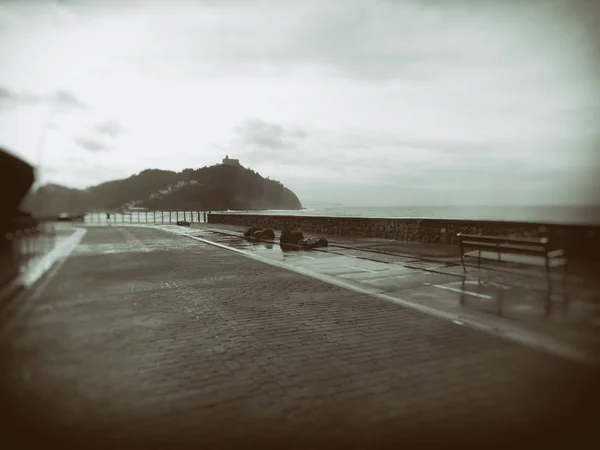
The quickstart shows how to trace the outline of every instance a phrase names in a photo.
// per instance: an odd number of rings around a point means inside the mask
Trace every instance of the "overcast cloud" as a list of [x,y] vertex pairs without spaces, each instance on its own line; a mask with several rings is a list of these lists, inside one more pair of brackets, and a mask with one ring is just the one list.
[[589,203],[596,199],[600,142],[600,17],[597,2],[582,0],[426,1],[361,0],[245,1],[21,1],[0,2],[0,143],[37,165],[40,137],[44,132],[41,180],[81,187],[134,173],[150,167],[179,170],[218,163],[225,154],[293,189],[305,204],[327,201],[361,205],[402,205],[515,203]]

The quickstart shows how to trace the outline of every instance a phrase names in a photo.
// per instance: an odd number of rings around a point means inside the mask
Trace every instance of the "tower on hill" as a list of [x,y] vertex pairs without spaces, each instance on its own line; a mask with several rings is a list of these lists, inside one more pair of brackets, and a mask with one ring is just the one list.
[[226,157],[222,160],[222,164],[224,165],[233,166],[240,166],[240,164],[239,159],[230,159],[227,154]]

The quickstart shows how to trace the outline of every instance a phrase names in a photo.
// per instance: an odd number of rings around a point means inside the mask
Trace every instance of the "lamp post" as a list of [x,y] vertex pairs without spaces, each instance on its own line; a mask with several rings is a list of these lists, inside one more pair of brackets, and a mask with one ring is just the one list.
[[37,152],[37,159],[35,167],[36,169],[36,184],[41,184],[40,180],[41,168],[42,160],[46,142],[47,138],[48,130],[53,113],[53,109],[52,105],[49,105],[46,114],[46,116],[43,122],[38,143]]

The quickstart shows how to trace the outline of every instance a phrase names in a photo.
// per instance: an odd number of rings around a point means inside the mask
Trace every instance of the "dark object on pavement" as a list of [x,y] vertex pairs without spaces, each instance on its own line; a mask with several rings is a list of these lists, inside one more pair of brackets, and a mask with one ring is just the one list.
[[84,214],[71,214],[64,212],[59,214],[56,218],[57,221],[70,221],[83,222],[84,220]]
[[18,208],[34,182],[34,170],[32,166],[19,158],[9,153],[4,149],[0,147],[0,192],[2,192],[2,203],[0,206],[0,236],[3,236],[12,226],[13,219],[18,215]]
[[328,245],[328,241],[324,238],[309,237],[309,238],[302,239],[299,243],[304,249],[309,249],[321,247],[327,247]]
[[273,230],[271,229],[265,229],[263,230],[258,230],[253,233],[253,238],[256,239],[260,239],[271,240],[275,238],[275,234]]
[[190,226],[190,222],[183,220],[182,221],[178,221],[175,223],[179,226],[185,226],[189,227]]
[[300,230],[294,229],[295,230],[284,229],[281,234],[280,239],[280,243],[283,244],[294,245],[298,245],[300,241],[304,238],[303,234]]
[[297,245],[293,245],[282,243],[280,243],[279,246],[282,252],[295,251],[299,251],[303,248]]
[[263,229],[259,227],[251,227],[244,232],[244,237],[249,238],[253,238],[256,231],[260,231]]

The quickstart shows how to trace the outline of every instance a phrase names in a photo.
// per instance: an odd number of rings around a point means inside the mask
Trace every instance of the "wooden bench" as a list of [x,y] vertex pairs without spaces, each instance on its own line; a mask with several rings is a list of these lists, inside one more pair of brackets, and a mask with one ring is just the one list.
[[[457,235],[463,269],[466,273],[465,256],[471,256],[466,253],[466,249],[474,249],[478,250],[478,268],[480,268],[482,251],[490,251],[498,254],[497,260],[501,261],[501,254],[514,254],[544,257],[546,270],[547,274],[549,274],[552,259],[565,256],[564,250],[552,245],[547,237],[535,238],[528,238],[475,235],[458,233]],[[566,260],[565,260],[564,268],[566,272]]]

